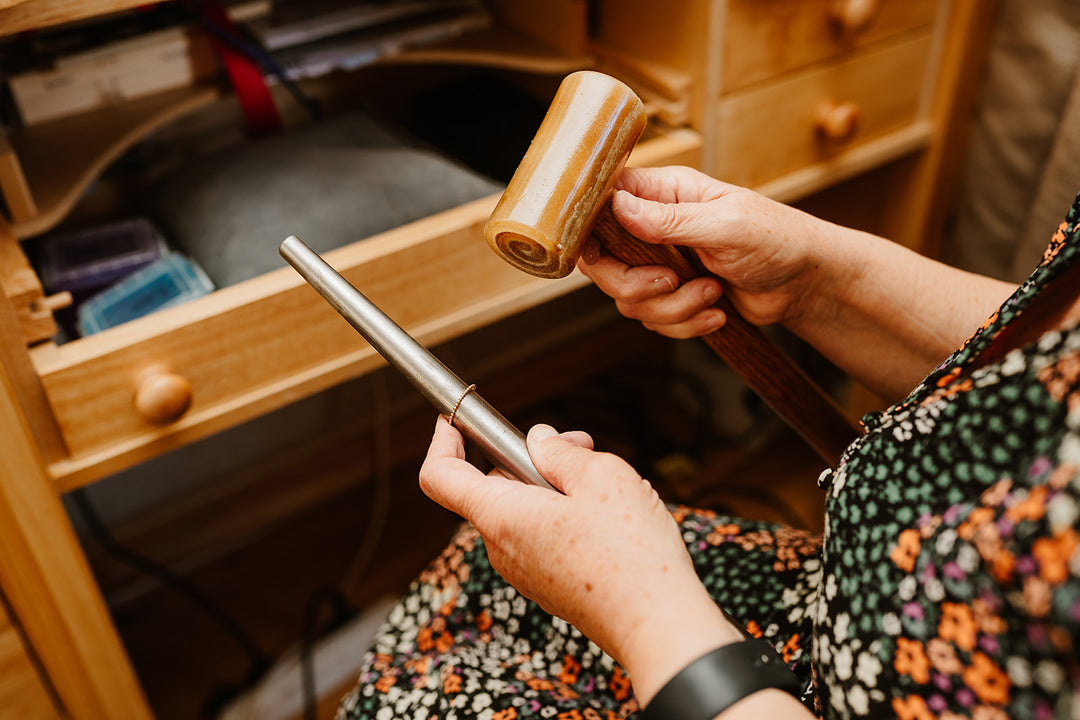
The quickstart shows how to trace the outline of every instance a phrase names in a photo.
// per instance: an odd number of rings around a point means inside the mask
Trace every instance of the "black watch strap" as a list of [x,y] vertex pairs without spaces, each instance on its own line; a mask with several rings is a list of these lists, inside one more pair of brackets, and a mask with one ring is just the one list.
[[765,639],[749,639],[720,647],[700,657],[678,673],[662,687],[644,710],[645,720],[709,720],[738,701],[758,691],[773,688],[783,690],[798,699],[801,693],[800,681]]

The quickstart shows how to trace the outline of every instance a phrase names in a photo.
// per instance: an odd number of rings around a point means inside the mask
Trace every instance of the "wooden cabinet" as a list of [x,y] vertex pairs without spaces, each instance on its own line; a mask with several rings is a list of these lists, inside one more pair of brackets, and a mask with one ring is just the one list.
[[[914,247],[935,225],[949,138],[955,131],[986,26],[978,0],[685,0],[663,4],[648,0],[507,0],[494,4],[497,29],[402,55],[394,62],[492,65],[529,75],[559,76],[584,66],[617,74],[641,94],[655,123],[630,160],[640,165],[687,164],[791,202],[872,169],[888,168],[894,200],[883,228]],[[48,313],[45,298],[31,297],[0,304],[1,429],[0,476],[0,582],[70,717],[139,718],[151,715],[59,503],[58,495],[367,372],[382,362],[291,270],[283,268],[192,302],[67,344],[22,342],[28,308]],[[424,342],[439,342],[562,295],[587,282],[577,274],[560,281],[534,279],[509,267],[488,250],[479,233],[497,198],[493,195],[325,254],[328,260]],[[112,157],[147,132],[219,96],[218,89],[201,89],[128,105],[108,117],[71,119],[0,147],[2,190],[21,215],[0,227],[0,258],[18,256],[17,236],[32,236],[55,224]],[[24,0],[0,10],[0,32],[9,32],[131,5],[121,0],[75,3],[64,0]],[[141,389],[164,376],[191,394],[175,418],[148,416],[135,401]],[[2,285],[11,286],[14,270],[0,268]],[[6,523],[7,517],[34,517],[36,522]]]

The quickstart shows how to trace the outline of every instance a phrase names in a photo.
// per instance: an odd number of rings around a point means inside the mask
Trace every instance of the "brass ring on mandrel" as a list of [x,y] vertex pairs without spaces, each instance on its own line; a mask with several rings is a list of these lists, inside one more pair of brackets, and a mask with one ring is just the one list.
[[470,384],[465,389],[455,404],[448,418],[449,423],[453,428],[456,414],[461,404],[467,395],[476,388],[476,384]]

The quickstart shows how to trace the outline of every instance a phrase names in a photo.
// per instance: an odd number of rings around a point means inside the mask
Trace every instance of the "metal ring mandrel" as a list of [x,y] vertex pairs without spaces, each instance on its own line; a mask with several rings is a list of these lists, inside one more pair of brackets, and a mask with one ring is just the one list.
[[534,466],[528,452],[524,435],[489,404],[468,384],[462,381],[429,351],[398,325],[296,236],[289,236],[279,247],[280,255],[393,366],[421,392],[440,413],[452,417],[452,423],[463,435],[476,443],[495,466],[513,477],[543,487],[553,489]]

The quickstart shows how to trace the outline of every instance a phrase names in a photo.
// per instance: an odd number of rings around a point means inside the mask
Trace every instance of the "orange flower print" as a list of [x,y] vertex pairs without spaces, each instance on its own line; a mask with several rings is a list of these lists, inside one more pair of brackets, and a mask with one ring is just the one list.
[[1050,487],[1059,490],[1066,487],[1071,479],[1076,476],[1078,470],[1077,466],[1071,463],[1064,463],[1056,468],[1051,475],[1047,482]]
[[424,627],[418,631],[416,643],[417,648],[420,652],[425,653],[429,651],[435,646],[432,637],[432,629],[429,627]]
[[1024,578],[1022,597],[1025,608],[1032,617],[1042,618],[1050,613],[1052,606],[1052,593],[1050,585],[1039,577],[1032,576]]
[[449,632],[443,631],[436,637],[435,646],[439,653],[445,653],[449,651],[453,645],[453,637]]
[[492,720],[515,720],[518,716],[516,708],[511,707],[495,712],[492,716]]
[[746,625],[746,632],[753,637],[758,638],[762,637],[763,631],[760,626],[755,620],[751,619]]
[[741,532],[741,528],[733,524],[718,525],[707,535],[706,542],[710,545],[715,546],[719,546],[729,541],[732,536],[738,536]]
[[1007,496],[1012,487],[1012,482],[1011,478],[1005,478],[998,481],[984,491],[980,498],[983,504],[991,507],[995,507],[1001,504]]
[[912,572],[921,547],[921,543],[918,530],[912,529],[907,529],[902,532],[898,539],[898,543],[890,553],[890,557],[896,565],[906,572]]
[[484,609],[476,618],[476,627],[482,632],[487,632],[491,627],[493,623],[491,616],[487,609]]
[[387,693],[396,681],[396,677],[388,674],[383,674],[375,684],[375,689],[381,693]]
[[1068,228],[1068,221],[1063,221],[1054,233],[1048,246],[1044,251],[1043,256],[1043,262],[1047,262],[1056,256],[1064,245],[1064,242]]
[[1078,539],[1076,531],[1071,527],[1048,538],[1041,538],[1035,541],[1032,548],[1032,553],[1039,565],[1039,575],[1047,582],[1055,585],[1063,583],[1069,576],[1069,561],[1077,549]]
[[454,694],[460,692],[462,683],[461,675],[451,672],[443,674],[443,693],[447,695]]
[[576,709],[562,712],[556,716],[558,720],[584,720],[582,713]]
[[1080,353],[1073,353],[1062,358],[1055,364],[1046,367],[1039,371],[1038,378],[1042,382],[1053,399],[1059,402],[1067,399],[1068,408],[1070,412],[1075,410],[1080,402],[1080,393],[1076,392],[1077,381],[1080,380]]
[[1006,517],[1014,523],[1024,520],[1036,521],[1042,518],[1046,510],[1046,496],[1049,489],[1045,486],[1037,486],[1029,492],[1027,496],[1008,509],[1005,513]]
[[570,655],[565,653],[561,672],[557,676],[562,683],[569,685],[576,683],[581,669],[581,664]]
[[982,632],[988,635],[999,635],[1004,633],[1007,629],[1007,625],[1005,621],[993,611],[989,603],[982,599],[978,599],[972,600],[972,608],[977,627]]
[[926,702],[921,696],[915,695],[909,695],[906,699],[894,698],[892,702],[892,706],[898,720],[934,720],[934,715],[927,706]]
[[936,384],[939,388],[943,388],[950,384],[954,380],[959,377],[962,371],[960,367],[954,367],[946,374],[937,380]]
[[989,563],[989,571],[992,577],[998,582],[1002,584],[1006,584],[1011,580],[1015,570],[1016,563],[1016,559],[1014,554],[1003,547],[998,543],[986,558]]
[[405,669],[418,675],[424,676],[429,672],[432,659],[430,656],[425,656],[407,660],[404,665]]
[[971,658],[971,665],[963,671],[962,678],[966,686],[972,690],[982,703],[1001,706],[1008,702],[1010,694],[1010,682],[1008,676],[985,654],[981,652],[974,652]]
[[1008,720],[1008,716],[1000,708],[992,707],[984,705],[980,705],[972,709],[971,720]]
[[549,691],[554,689],[555,687],[554,683],[548,680],[534,677],[530,677],[526,681],[527,686],[531,689],[537,691]]
[[988,523],[993,523],[995,512],[992,508],[984,507],[976,507],[971,512],[968,517],[957,529],[958,535],[963,539],[970,540],[978,529]]
[[927,644],[926,649],[929,661],[933,668],[939,672],[947,675],[958,674],[963,670],[963,665],[957,657],[953,645],[941,638],[933,638]]
[[799,634],[797,633],[789,638],[781,650],[781,655],[784,662],[789,663],[795,659],[796,655],[800,649],[799,642]]
[[943,640],[952,641],[960,650],[969,651],[975,648],[976,636],[976,625],[973,613],[968,606],[960,603],[943,603],[941,620],[939,624],[938,634]]
[[921,642],[901,637],[897,639],[897,648],[894,660],[894,667],[898,673],[910,676],[916,683],[923,684],[929,682],[929,662]]
[[622,701],[628,699],[630,692],[630,683],[629,678],[620,666],[616,666],[609,684],[616,700]]

